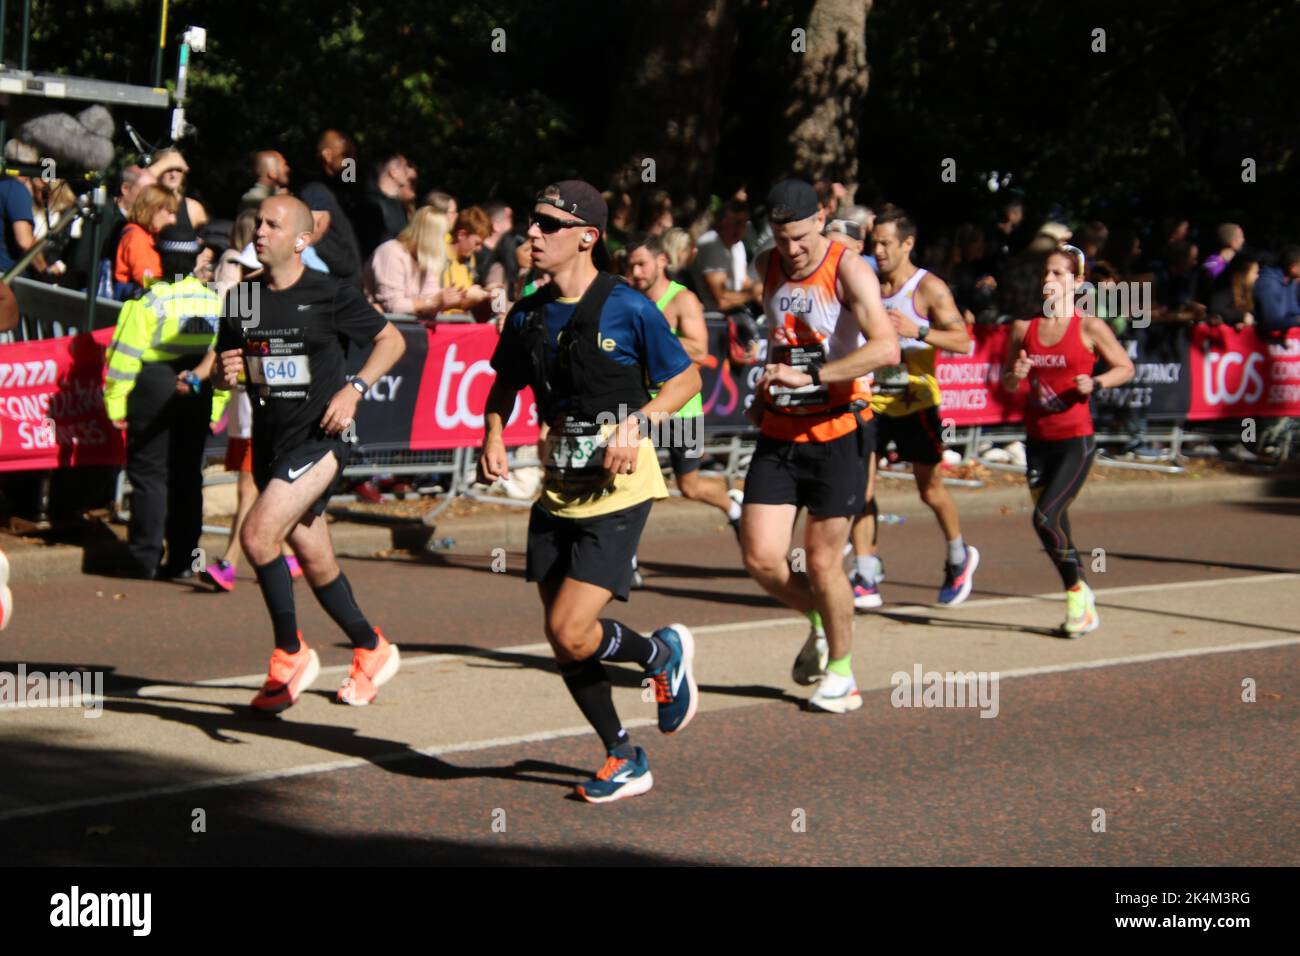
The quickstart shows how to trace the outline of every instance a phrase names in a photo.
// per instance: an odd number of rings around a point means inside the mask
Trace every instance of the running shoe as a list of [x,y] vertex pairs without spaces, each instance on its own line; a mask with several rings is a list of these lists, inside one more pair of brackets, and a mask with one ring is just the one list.
[[378,640],[376,649],[355,648],[351,667],[337,694],[337,702],[353,706],[366,706],[375,699],[378,687],[389,681],[397,672],[400,666],[399,648],[388,641],[376,626],[375,630]]
[[941,606],[955,606],[964,602],[969,595],[973,584],[973,575],[979,563],[980,555],[976,548],[966,545],[966,561],[962,565],[945,564],[945,582],[939,593],[937,604]]
[[859,610],[867,610],[883,606],[877,585],[868,584],[864,576],[855,572],[850,578],[854,597],[854,607]]
[[672,734],[686,727],[695,715],[698,701],[698,689],[693,672],[695,642],[690,630],[680,623],[654,631],[655,636],[666,644],[670,652],[668,659],[660,670],[650,675],[654,682],[658,711],[659,728],[663,734]]
[[794,682],[803,685],[812,685],[822,678],[829,660],[829,649],[824,630],[811,627],[809,634],[792,667],[792,678]]
[[828,671],[823,676],[815,693],[808,703],[808,708],[814,711],[843,714],[859,709],[863,703],[854,678],[850,676],[846,677]]
[[218,591],[230,592],[234,589],[236,581],[236,572],[234,566],[225,560],[220,560],[216,563],[208,565],[201,574],[202,581],[211,585]]
[[1096,609],[1094,594],[1086,583],[1080,582],[1075,589],[1066,591],[1067,617],[1062,629],[1067,636],[1075,638],[1095,630],[1099,627],[1099,616]]
[[303,576],[303,571],[295,555],[286,555],[285,560],[291,575],[291,579],[296,579]]
[[644,580],[638,568],[633,567],[632,578],[630,588],[634,590],[638,590],[644,588]]
[[[743,491],[739,489],[729,489],[727,493],[729,498],[738,505],[743,506],[744,496]],[[730,525],[738,540],[740,537],[740,519],[738,518],[733,520],[729,518]]]
[[290,654],[277,647],[272,655],[267,680],[252,702],[253,709],[259,712],[272,714],[281,712],[296,703],[301,694],[312,684],[318,675],[320,666],[317,654],[303,642],[299,631],[300,649],[297,654]]
[[646,753],[641,747],[636,747],[634,755],[630,758],[620,757],[611,752],[603,766],[594,778],[578,785],[575,789],[576,793],[585,800],[592,803],[610,802],[649,791],[653,785],[653,778],[649,768]]

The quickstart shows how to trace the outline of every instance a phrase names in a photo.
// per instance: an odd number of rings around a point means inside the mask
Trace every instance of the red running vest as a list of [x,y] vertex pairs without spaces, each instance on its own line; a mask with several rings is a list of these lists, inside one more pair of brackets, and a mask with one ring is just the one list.
[[1026,433],[1032,439],[1052,441],[1092,435],[1094,430],[1088,398],[1080,394],[1074,381],[1077,375],[1091,375],[1096,362],[1095,354],[1084,344],[1081,333],[1082,317],[1076,312],[1060,342],[1050,346],[1044,345],[1039,338],[1040,316],[1031,321],[1022,346],[1033,365],[1029,378],[1029,395],[1025,415]]

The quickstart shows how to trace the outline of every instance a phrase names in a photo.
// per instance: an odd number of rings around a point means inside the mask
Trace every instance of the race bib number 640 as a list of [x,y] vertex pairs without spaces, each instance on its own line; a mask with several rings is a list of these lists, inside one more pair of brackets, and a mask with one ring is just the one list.
[[306,355],[291,355],[287,356],[248,356],[248,370],[251,381],[256,384],[270,386],[308,385],[311,381],[308,359]]

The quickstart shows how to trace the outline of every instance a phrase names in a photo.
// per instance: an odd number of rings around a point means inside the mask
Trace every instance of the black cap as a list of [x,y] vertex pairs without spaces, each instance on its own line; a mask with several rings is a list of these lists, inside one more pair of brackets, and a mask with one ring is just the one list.
[[607,204],[597,189],[587,182],[580,180],[566,180],[555,184],[548,185],[537,198],[536,202],[548,204],[578,217],[585,223],[594,227],[604,233],[607,224],[608,214]]
[[786,179],[775,184],[768,194],[766,204],[769,211],[769,220],[774,224],[783,224],[803,220],[815,215],[821,207],[815,190],[809,183],[795,179]]

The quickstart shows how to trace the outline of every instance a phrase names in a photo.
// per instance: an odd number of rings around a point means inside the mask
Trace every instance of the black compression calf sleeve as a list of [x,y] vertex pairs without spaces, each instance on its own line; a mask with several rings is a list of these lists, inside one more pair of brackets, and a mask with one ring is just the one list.
[[320,605],[346,634],[354,647],[372,650],[377,646],[378,636],[357,605],[350,584],[341,571],[335,579],[323,587],[313,591]]
[[580,662],[559,664],[559,669],[565,683],[583,715],[597,732],[608,753],[629,742],[629,738],[613,705],[611,687],[605,668],[597,658],[592,657]]
[[282,555],[265,565],[256,566],[254,570],[260,585],[263,598],[272,619],[276,647],[290,653],[298,653],[301,647],[296,628],[296,616],[291,573]]
[[599,660],[637,663],[649,670],[661,669],[670,652],[664,642],[654,636],[646,637],[619,622],[608,619],[601,619],[602,637],[594,657]]

